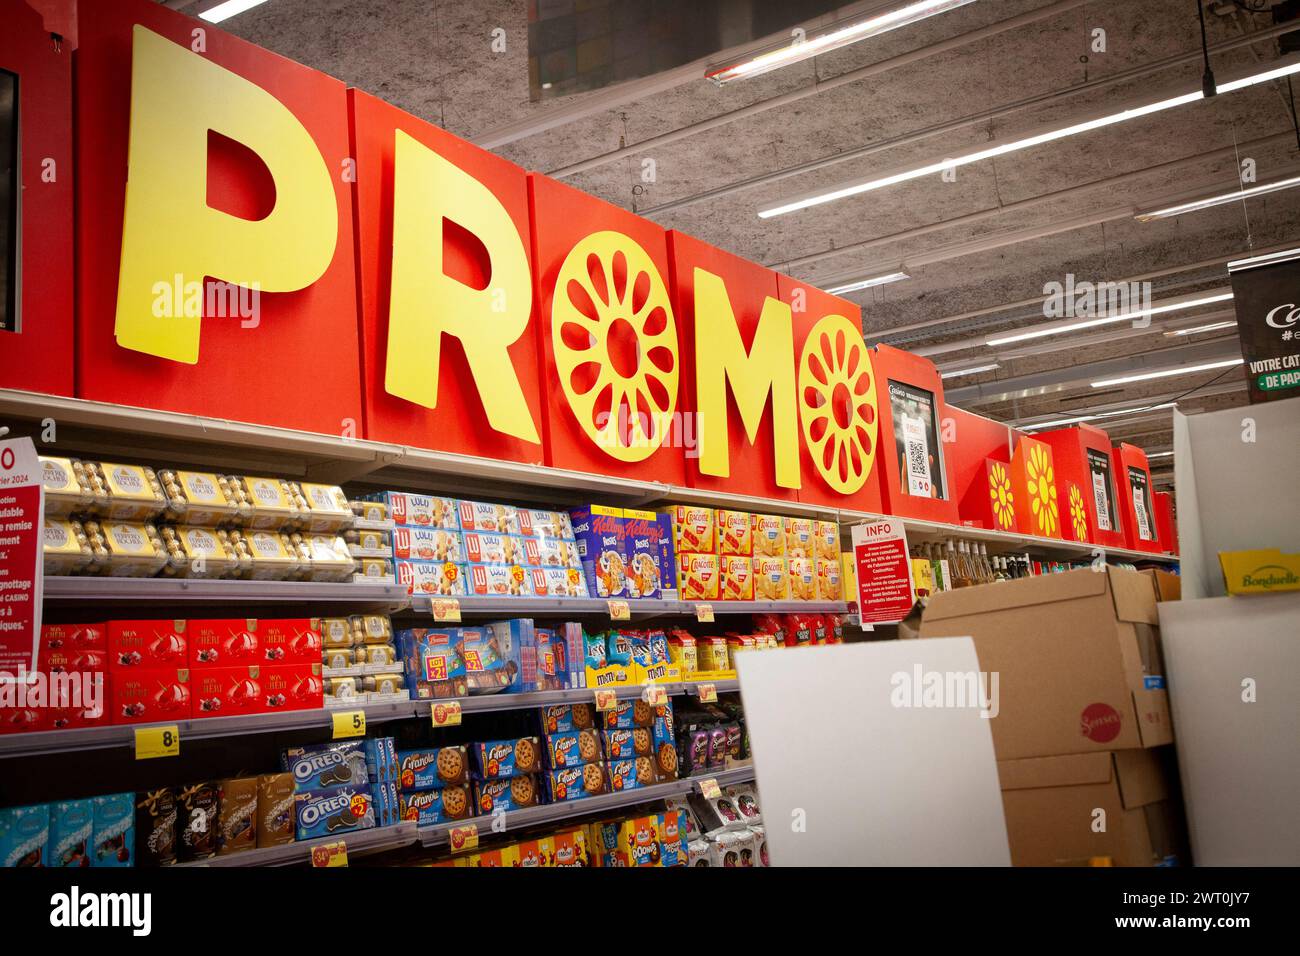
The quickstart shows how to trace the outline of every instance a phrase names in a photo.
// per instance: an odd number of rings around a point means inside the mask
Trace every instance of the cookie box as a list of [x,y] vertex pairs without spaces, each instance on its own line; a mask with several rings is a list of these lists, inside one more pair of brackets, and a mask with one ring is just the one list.
[[458,503],[458,511],[461,527],[466,532],[479,532],[518,535],[520,531],[516,509],[509,505],[463,500]]
[[[464,552],[466,562],[478,564],[502,564],[506,565],[523,564],[535,565],[540,564],[540,558],[536,551],[536,542],[521,536],[492,532],[474,532],[466,531],[464,535]],[[531,558],[527,553],[526,544],[533,544]]]
[[626,564],[627,597],[632,598],[660,599],[665,579],[671,572],[670,567],[661,565],[660,537],[663,529],[655,512],[624,509],[624,556]]
[[785,555],[789,558],[814,558],[816,550],[816,545],[814,528],[815,520],[806,518],[783,517],[783,531],[785,539]]
[[715,554],[717,550],[716,538],[715,513],[714,509],[700,506],[678,505],[669,510],[673,517],[674,543],[679,561],[685,553],[706,554]]
[[369,780],[373,784],[377,782],[397,782],[400,777],[399,757],[392,737],[380,737],[378,738],[369,738],[364,741],[364,750]]
[[469,815],[471,802],[468,786],[456,785],[443,788],[399,791],[397,795],[399,820],[404,821],[415,821],[420,826],[427,826],[450,820],[462,819]]
[[514,739],[476,743],[472,747],[479,776],[484,779],[505,778],[521,774],[540,772],[542,768],[542,745],[538,737],[525,737]]
[[820,560],[839,562],[841,553],[840,546],[840,532],[838,523],[833,521],[817,520],[814,523],[814,557]]
[[374,800],[369,786],[348,785],[328,789],[299,791],[295,796],[296,826],[296,838],[300,841],[329,836],[335,836],[376,826]]
[[281,766],[284,771],[292,773],[296,789],[300,792],[343,786],[355,786],[367,784],[369,780],[364,744],[360,741],[345,741],[304,747],[290,748],[282,753]]
[[816,563],[816,596],[818,600],[838,602],[843,600],[843,590],[841,580],[841,564],[838,557],[832,559],[817,558]]
[[756,514],[752,518],[752,541],[753,555],[756,559],[761,556],[784,556],[786,539],[784,520],[781,516]]
[[571,831],[554,834],[550,837],[550,865],[554,867],[586,867],[589,863],[586,835],[582,829],[575,829]]
[[478,596],[532,596],[532,578],[522,564],[469,564],[467,568],[466,590],[468,594]]
[[608,729],[604,732],[605,752],[607,759],[614,761],[649,755],[654,747],[651,728],[639,727],[624,729]]
[[657,867],[661,865],[662,853],[660,838],[661,819],[659,813],[625,820],[619,827],[615,852],[619,865],[631,867]]
[[809,557],[787,557],[790,598],[794,600],[800,600],[811,601],[816,599],[817,589],[817,582],[814,559]]
[[688,860],[686,813],[669,808],[657,815],[660,823],[661,867],[685,866]]
[[484,851],[470,855],[467,859],[466,866],[480,868],[512,868],[518,863],[517,846],[513,845],[497,849]]
[[521,659],[522,629],[531,630],[531,622],[525,619],[493,623],[481,628],[464,627],[460,629],[468,690],[471,695],[505,692],[519,692],[522,688]]
[[466,783],[468,779],[469,762],[466,746],[460,745],[417,750],[405,750],[397,752],[397,780],[401,790],[422,790]]
[[715,514],[715,522],[717,546],[717,553],[721,556],[737,556],[750,557],[753,552],[753,517],[749,512],[721,509],[716,509]]
[[418,596],[428,596],[433,597],[466,595],[466,570],[464,566],[451,562],[431,562],[395,560],[395,578],[398,583],[406,588],[407,593]]
[[600,734],[593,728],[546,735],[545,741],[548,764],[551,768],[571,767],[601,759],[601,747]]
[[516,508],[516,517],[520,534],[540,539],[566,539],[572,542],[575,538],[573,524],[568,514],[564,512],[521,508]]
[[459,529],[460,525],[456,499],[392,492],[387,492],[385,498],[388,514],[397,526],[425,527],[450,530]]
[[397,633],[397,647],[405,672],[405,682],[412,699],[445,699],[468,696],[468,683],[460,628],[440,629],[403,629]]
[[192,714],[190,675],[188,668],[135,668],[115,671],[108,682],[109,696],[109,723],[128,724],[174,721],[189,718]]
[[541,802],[541,787],[539,774],[520,774],[509,778],[501,779],[478,780],[474,782],[475,812],[480,815],[490,815],[494,813],[511,811],[537,805]]
[[606,768],[603,763],[591,763],[580,766],[552,770],[548,775],[548,782],[550,795],[552,802],[563,802],[601,794],[607,792]]
[[617,598],[627,596],[625,545],[625,523],[622,509],[593,504],[571,510],[570,514],[578,551],[590,595],[600,598]]
[[537,839],[522,841],[515,845],[516,855],[516,861],[513,865],[522,868],[541,868],[551,866],[551,837],[542,837]]
[[594,726],[594,710],[590,704],[583,703],[541,707],[540,714],[543,729],[547,734],[564,733],[585,730]]
[[[548,628],[536,628],[534,634],[534,645],[532,653],[535,667],[535,689],[539,691],[550,690],[560,690],[568,688],[567,647],[564,638]],[[528,672],[528,664],[524,662],[524,672]]]
[[749,601],[754,599],[754,576],[752,559],[747,556],[719,556],[720,567],[719,598],[724,601],[734,600],[741,601]]
[[640,699],[632,700],[618,700],[613,710],[603,712],[603,724],[606,731],[613,729],[629,729],[637,727],[647,728],[652,726],[654,721],[654,708]]
[[576,540],[553,538],[535,538],[521,537],[524,561],[533,566],[560,568],[581,568],[581,561]]
[[539,597],[573,597],[584,598],[589,596],[586,577],[582,570],[575,567],[538,567],[529,569],[532,590],[532,594]]
[[51,804],[0,808],[0,867],[9,868],[45,867],[51,864],[48,851],[50,836]]
[[90,799],[93,805],[93,826],[90,850],[90,866],[95,867],[122,867],[133,866],[135,862],[135,813],[133,793],[98,795]]
[[376,826],[383,827],[394,825],[402,821],[400,814],[400,802],[395,782],[381,782],[373,781],[370,785],[375,804]]
[[712,601],[719,599],[719,557],[715,554],[678,553],[677,570],[678,598],[683,601]]
[[612,760],[608,762],[607,767],[610,791],[616,793],[648,786],[656,783],[658,779],[653,761],[647,757]]
[[392,552],[394,559],[442,563],[447,562],[458,564],[466,560],[465,544],[460,532],[456,530],[424,527],[397,527],[392,534]]
[[754,556],[754,596],[756,600],[768,600],[773,601],[788,600],[790,596],[789,576],[785,557],[769,556]]

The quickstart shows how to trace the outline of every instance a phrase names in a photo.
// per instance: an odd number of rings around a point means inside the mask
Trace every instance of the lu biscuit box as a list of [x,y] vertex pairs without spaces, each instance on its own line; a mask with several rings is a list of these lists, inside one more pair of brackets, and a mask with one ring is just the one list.
[[756,560],[759,556],[781,556],[785,554],[786,535],[782,516],[755,514],[752,518],[752,538],[753,554]]
[[402,560],[461,563],[466,560],[461,533],[457,530],[426,527],[399,527],[394,530],[392,538],[392,554],[395,559]]
[[710,601],[717,600],[719,596],[719,557],[715,554],[679,553],[677,575],[679,601]]
[[706,507],[685,505],[676,505],[671,510],[673,521],[675,550],[679,558],[686,553],[709,554],[716,553],[716,534],[714,509]]
[[[480,564],[540,564],[540,555],[537,551],[536,542],[519,536],[493,532],[464,532],[464,552],[469,563]],[[527,544],[532,544],[532,556],[528,554]]]
[[298,792],[295,796],[296,824],[296,838],[300,841],[376,827],[374,800],[369,786],[346,786]]
[[619,598],[627,595],[626,548],[625,544],[626,530],[623,509],[593,504],[571,510],[570,514],[579,556],[586,579],[589,593],[598,598]]
[[466,594],[466,566],[450,562],[439,563],[432,562],[397,560],[395,564],[395,578],[411,595],[436,597],[441,596],[457,596]]
[[471,595],[482,596],[529,596],[533,594],[533,579],[522,564],[470,564],[468,568],[467,592]]
[[481,532],[517,535],[520,531],[516,509],[510,505],[470,501],[459,501],[460,525],[465,532]]
[[459,524],[456,499],[392,492],[386,492],[387,512],[397,526],[425,527],[452,530],[458,530]]
[[754,584],[753,559],[747,556],[726,555],[719,558],[720,563],[719,600],[749,601],[754,599]]
[[753,552],[753,516],[747,512],[723,509],[718,509],[715,513],[717,554],[750,557]]

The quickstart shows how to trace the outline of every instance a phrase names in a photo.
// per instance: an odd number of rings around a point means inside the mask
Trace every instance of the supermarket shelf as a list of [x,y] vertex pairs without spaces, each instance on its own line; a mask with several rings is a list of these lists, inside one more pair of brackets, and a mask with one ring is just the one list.
[[[462,615],[609,615],[609,602],[604,599],[552,597],[497,597],[463,596],[458,598]],[[715,614],[768,613],[844,613],[848,608],[844,602],[777,601],[719,601],[710,603]],[[670,615],[696,615],[699,602],[644,599],[629,599],[627,603],[632,617],[637,618]],[[433,598],[418,595],[411,598],[411,611],[431,615]]]
[[259,848],[224,856],[215,856],[204,860],[178,864],[185,867],[245,867],[278,866],[310,863],[313,847],[342,841],[346,846],[349,858],[411,845],[417,841],[419,830],[414,822],[404,822],[392,826],[380,827],[273,847]]
[[[710,604],[715,614],[798,613],[823,613],[842,614],[847,612],[847,604],[843,602],[789,601],[721,601]],[[695,614],[696,602],[682,602],[685,613]]]
[[175,606],[178,601],[251,604],[264,603],[293,603],[318,605],[339,605],[341,610],[370,610],[395,611],[407,606],[408,598],[404,588],[395,582],[353,583],[138,578],[47,576],[44,580],[45,603],[144,604],[161,604]]
[[[749,765],[652,786],[565,802],[542,805],[505,813],[505,822],[511,833],[527,827],[585,816],[677,796],[690,792],[703,779],[715,779],[720,787],[754,781],[754,769]],[[474,824],[478,829],[481,840],[486,840],[492,833],[493,816],[489,815],[466,820],[420,828],[417,838],[426,847],[447,846],[452,828]]]

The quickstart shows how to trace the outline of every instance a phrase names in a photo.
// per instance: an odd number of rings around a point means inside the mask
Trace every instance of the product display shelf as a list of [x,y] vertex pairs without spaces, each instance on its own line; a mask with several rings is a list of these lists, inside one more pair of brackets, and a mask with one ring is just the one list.
[[343,842],[350,858],[403,847],[417,842],[419,832],[415,822],[404,822],[395,825],[351,832],[337,837],[331,836],[272,847],[252,849],[243,852],[214,856],[207,859],[176,864],[182,867],[246,867],[277,866],[310,863],[314,847]]
[[[907,518],[903,520],[909,545],[932,542],[941,542],[950,538],[984,543],[990,554],[1027,552],[1036,557],[1077,560],[1093,558],[1095,552],[1103,552],[1107,561],[1147,561],[1155,563],[1176,564],[1180,558],[1170,554],[1154,554],[1126,549],[1107,548],[1091,543],[1070,541]],[[891,517],[872,513],[845,510],[839,513],[842,533],[847,548],[851,525],[857,523]]]
[[44,578],[44,599],[47,604],[92,604],[96,606],[131,605],[161,605],[181,607],[198,603],[246,604],[308,604],[318,607],[322,615],[332,606],[340,613],[371,611],[390,613],[406,608],[409,598],[404,587],[392,581],[375,583],[266,581],[58,576]]
[[[583,817],[686,794],[708,779],[715,780],[720,787],[749,782],[755,779],[752,765],[744,765],[712,773],[698,775],[666,783],[587,798],[526,808],[506,813],[503,818],[509,834],[528,827]],[[488,815],[465,820],[438,824],[418,829],[418,840],[426,847],[447,846],[452,829],[474,825],[482,842],[493,835],[494,816]]]
[[[699,604],[707,604],[718,614],[790,613],[844,613],[847,609],[845,602],[783,601],[727,601],[703,602],[645,599],[630,599],[626,601],[631,618],[679,615],[697,616]],[[609,615],[610,609],[607,599],[552,597],[497,597],[463,596],[457,598],[462,615],[552,615],[556,616]],[[416,595],[410,599],[410,610],[417,614],[432,614],[434,598]]]

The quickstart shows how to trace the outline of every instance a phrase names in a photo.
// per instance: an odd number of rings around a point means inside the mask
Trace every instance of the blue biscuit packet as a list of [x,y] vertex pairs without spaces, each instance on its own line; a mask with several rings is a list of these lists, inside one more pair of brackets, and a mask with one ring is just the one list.
[[397,754],[398,766],[398,785],[400,790],[424,790],[465,783],[468,776],[468,758],[465,746],[457,745],[440,748],[431,748],[415,750],[403,750]]
[[393,738],[388,737],[366,739],[364,743],[367,772],[370,783],[397,781],[398,777],[398,763]]
[[399,792],[398,796],[399,804],[399,816],[402,821],[416,822],[419,827],[467,817],[470,807],[469,792],[466,786],[450,786],[441,788]]
[[371,789],[367,786],[344,786],[321,790],[309,790],[295,794],[296,824],[296,839],[300,841],[376,827],[375,805]]
[[293,773],[296,791],[320,790],[333,787],[366,785],[369,780],[363,741],[348,741],[288,749],[282,755],[282,769]]

